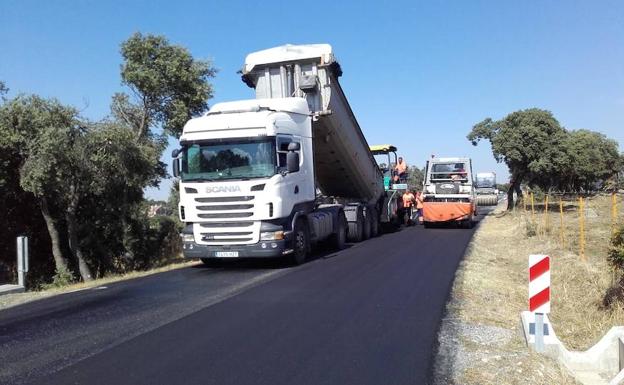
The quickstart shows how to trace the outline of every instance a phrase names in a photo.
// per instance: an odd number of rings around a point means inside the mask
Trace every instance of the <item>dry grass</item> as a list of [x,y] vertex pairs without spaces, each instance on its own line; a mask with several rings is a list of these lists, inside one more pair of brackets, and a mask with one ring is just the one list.
[[[606,310],[600,304],[613,279],[606,257],[611,229],[610,197],[597,197],[586,201],[585,234],[585,261],[579,257],[579,211],[576,201],[566,202],[561,226],[558,201],[550,205],[548,214],[544,214],[544,205],[536,205],[535,215],[522,209],[510,214],[500,211],[486,219],[475,236],[455,280],[452,299],[448,306],[449,316],[469,325],[480,327],[493,326],[513,331],[514,337],[498,346],[487,348],[487,354],[483,354],[484,347],[462,341],[466,354],[481,357],[455,376],[464,384],[571,384],[575,382],[555,363],[528,351],[520,334],[519,313],[528,308],[528,254],[547,254],[551,256],[551,290],[552,310],[550,317],[556,333],[569,349],[582,350],[589,348],[613,326],[624,324],[624,309]],[[537,229],[536,236],[527,236],[527,227]],[[560,244],[562,230],[565,242]]]
[[56,295],[88,289],[116,282],[143,277],[154,274],[172,270],[182,268],[196,264],[196,261],[179,261],[157,268],[144,271],[135,271],[123,274],[115,275],[110,275],[102,278],[87,282],[81,282],[62,287],[45,290],[2,295],[0,297],[0,310],[33,301]]

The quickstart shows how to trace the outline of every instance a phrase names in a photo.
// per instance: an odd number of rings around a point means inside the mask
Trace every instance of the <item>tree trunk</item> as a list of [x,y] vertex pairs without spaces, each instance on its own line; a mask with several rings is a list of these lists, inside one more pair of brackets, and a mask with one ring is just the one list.
[[72,196],[66,212],[67,230],[68,233],[69,247],[73,255],[78,262],[79,270],[81,277],[84,281],[91,281],[93,278],[90,269],[85,260],[78,240],[77,229],[76,211],[78,206],[78,200],[74,185],[70,184],[70,189]]
[[507,194],[508,196],[508,202],[507,211],[511,211],[514,209],[516,202],[514,202],[514,192],[517,192],[518,203],[522,197],[522,192],[520,188],[521,184],[521,177],[515,173],[512,172],[510,182],[510,186]]
[[50,213],[46,196],[40,198],[41,211],[47,226],[48,232],[51,240],[52,252],[55,262],[55,267],[57,272],[66,271],[68,270],[67,265],[67,260],[63,257],[60,246],[60,238],[58,230]]
[[508,202],[507,211],[512,211],[514,207],[514,199],[515,183],[513,180],[510,185],[509,189],[507,193],[507,198]]

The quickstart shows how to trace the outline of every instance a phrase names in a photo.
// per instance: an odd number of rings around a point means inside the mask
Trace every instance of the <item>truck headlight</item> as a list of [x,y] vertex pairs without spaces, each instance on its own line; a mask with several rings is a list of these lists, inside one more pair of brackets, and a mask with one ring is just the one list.
[[180,235],[183,242],[194,242],[194,235],[192,234],[184,233]]
[[282,231],[276,231],[274,232],[261,232],[260,235],[260,240],[262,241],[283,240],[284,238],[284,232]]

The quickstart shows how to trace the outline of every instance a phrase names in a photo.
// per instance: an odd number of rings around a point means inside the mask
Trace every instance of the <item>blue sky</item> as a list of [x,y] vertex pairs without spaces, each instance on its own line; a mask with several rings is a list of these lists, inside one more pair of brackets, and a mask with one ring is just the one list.
[[[550,109],[567,129],[585,128],[600,131],[624,145],[624,1],[426,1],[363,2],[359,1],[298,2],[290,1],[51,1],[1,0],[0,5],[0,77],[11,89],[11,96],[21,91],[57,98],[82,110],[84,116],[94,119],[106,116],[111,95],[122,89],[119,76],[119,44],[135,31],[166,35],[172,43],[186,46],[196,58],[211,59],[220,71],[214,82],[215,96],[209,103],[254,97],[236,73],[248,52],[284,44],[331,43],[344,71],[341,83],[369,144],[396,143],[409,164],[423,165],[428,155],[473,157],[475,171],[496,170],[501,179],[508,177],[505,166],[496,164],[487,145],[471,146],[465,137],[473,125],[486,117],[499,118],[515,110],[533,107]],[[170,182],[164,181],[162,190],[148,190],[150,198],[167,198]],[[163,161],[170,162],[168,149]]]

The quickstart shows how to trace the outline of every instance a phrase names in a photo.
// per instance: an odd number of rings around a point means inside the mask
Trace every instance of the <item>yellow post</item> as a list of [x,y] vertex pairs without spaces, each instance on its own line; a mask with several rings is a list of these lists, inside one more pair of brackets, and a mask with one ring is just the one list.
[[617,196],[615,192],[613,192],[611,202],[612,202],[611,207],[611,216],[612,228],[612,232],[615,232],[617,223]]
[[544,210],[544,218],[545,216],[544,225],[544,233],[547,233],[549,229],[549,221],[548,210],[549,200],[549,196],[547,193],[545,197]]
[[581,196],[579,199],[579,255],[582,261],[586,261],[585,252],[585,224],[584,205],[584,201]]
[[532,191],[530,194],[531,200],[531,204],[532,220],[534,223],[535,217],[534,198],[534,194]]
[[522,196],[523,201],[524,211],[526,214],[527,210],[527,201],[526,197],[527,198],[525,193],[523,191],[523,198]]
[[559,201],[560,222],[560,241],[562,249],[565,248],[564,224],[563,205],[562,198],[560,196]]

